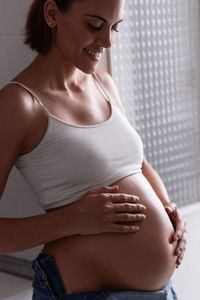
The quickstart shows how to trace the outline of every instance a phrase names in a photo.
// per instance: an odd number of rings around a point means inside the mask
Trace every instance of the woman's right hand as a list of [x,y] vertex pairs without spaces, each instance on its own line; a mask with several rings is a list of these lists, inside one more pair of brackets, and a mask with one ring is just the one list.
[[138,232],[139,228],[138,223],[144,221],[145,221],[146,217],[144,213],[147,207],[139,203],[139,198],[136,196],[130,194],[118,193],[118,186],[107,186],[89,192],[83,196],[80,200],[72,204],[74,211],[73,221],[74,219],[73,225],[76,232],[81,235],[90,235],[103,233],[107,232],[130,233]]

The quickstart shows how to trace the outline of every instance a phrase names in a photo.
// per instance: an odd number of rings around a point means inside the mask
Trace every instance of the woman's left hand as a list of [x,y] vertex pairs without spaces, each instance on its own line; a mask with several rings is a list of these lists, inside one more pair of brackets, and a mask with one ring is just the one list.
[[177,268],[179,267],[183,259],[186,247],[186,222],[181,216],[177,209],[177,208],[176,204],[172,202],[166,206],[165,205],[165,209],[175,229],[175,232],[173,236],[172,237],[171,242],[177,242],[177,244],[174,255],[175,254],[177,256],[176,267]]

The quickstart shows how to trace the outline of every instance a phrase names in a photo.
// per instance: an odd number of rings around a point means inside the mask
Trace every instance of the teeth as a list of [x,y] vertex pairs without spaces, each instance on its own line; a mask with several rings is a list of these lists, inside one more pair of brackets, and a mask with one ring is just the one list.
[[101,57],[101,53],[94,52],[86,48],[86,51],[91,55],[97,58],[100,58]]

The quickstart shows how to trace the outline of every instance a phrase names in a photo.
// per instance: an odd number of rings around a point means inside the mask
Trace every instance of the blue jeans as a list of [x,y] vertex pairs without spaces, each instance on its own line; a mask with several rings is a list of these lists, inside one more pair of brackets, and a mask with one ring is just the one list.
[[118,292],[106,290],[104,291],[95,291],[87,292],[76,294],[67,294],[57,267],[55,261],[53,257],[40,253],[38,258],[33,261],[33,268],[35,272],[34,276],[33,287],[33,299],[38,300],[176,300],[178,299],[170,281],[167,286],[163,289],[158,291],[153,292],[131,291],[122,291]]

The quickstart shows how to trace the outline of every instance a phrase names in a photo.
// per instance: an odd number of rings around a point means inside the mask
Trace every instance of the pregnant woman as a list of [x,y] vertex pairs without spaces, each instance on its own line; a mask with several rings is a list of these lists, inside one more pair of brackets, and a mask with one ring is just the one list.
[[96,68],[105,48],[110,48],[123,16],[125,0],[34,0],[30,9],[26,24],[26,44],[39,53],[32,63],[1,90],[0,99],[0,167],[1,171],[0,190],[2,195],[11,168],[15,165],[37,195],[39,203],[47,213],[38,216],[15,219],[0,219],[0,254],[10,253],[44,244],[42,252],[33,263],[35,274],[33,285],[33,298],[38,300],[59,299],[177,299],[170,280],[175,268],[180,265],[185,249],[185,223],[181,218],[174,204],[170,202],[165,188],[160,178],[144,158],[142,141],[125,117],[122,105],[112,79],[107,73]]

